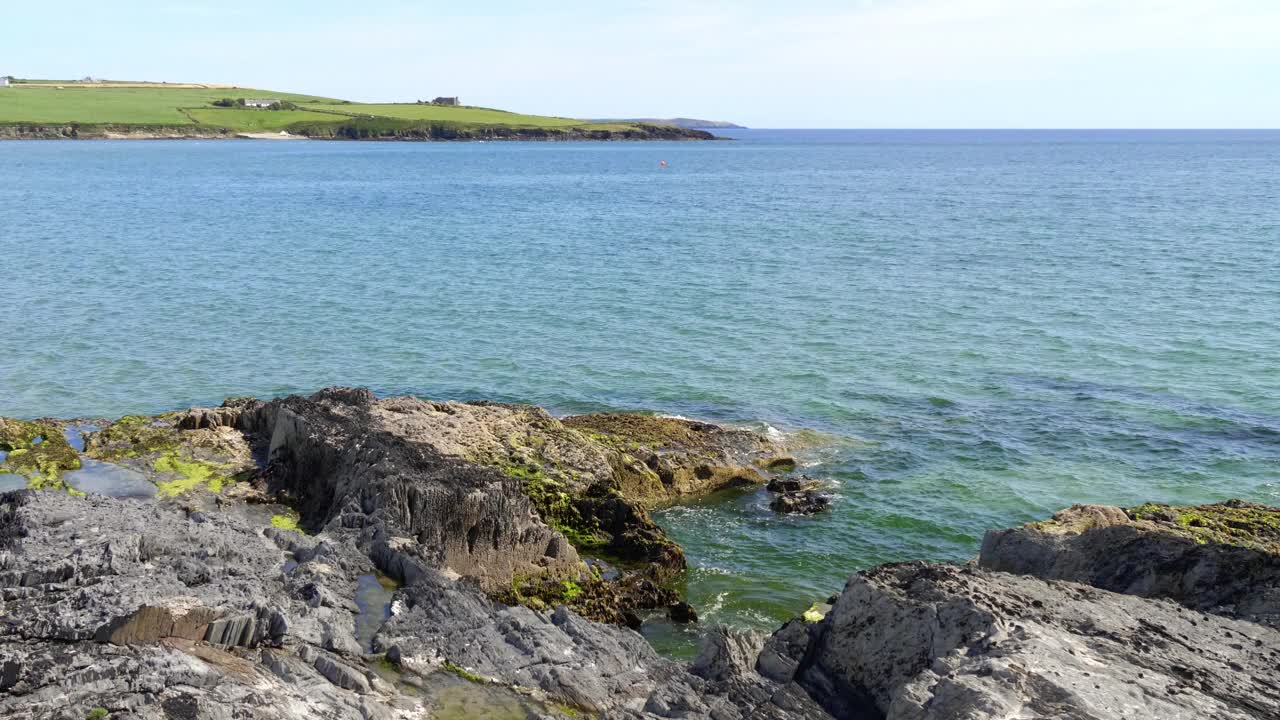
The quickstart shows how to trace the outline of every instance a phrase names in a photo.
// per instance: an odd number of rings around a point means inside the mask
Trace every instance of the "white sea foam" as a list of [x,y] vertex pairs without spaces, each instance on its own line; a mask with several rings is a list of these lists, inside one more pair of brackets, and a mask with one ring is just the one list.
[[707,604],[702,614],[706,617],[713,616],[723,609],[724,603],[728,594],[727,592],[721,592],[716,595],[714,600]]

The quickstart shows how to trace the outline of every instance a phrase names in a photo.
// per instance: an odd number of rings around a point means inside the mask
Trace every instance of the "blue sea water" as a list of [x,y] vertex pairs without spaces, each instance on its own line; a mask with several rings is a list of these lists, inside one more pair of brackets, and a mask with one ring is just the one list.
[[[734,143],[390,144],[242,141],[0,143],[0,416],[112,416],[218,402],[227,395],[305,393],[330,384],[366,384],[380,393],[532,402],[561,413],[637,408],[757,427],[801,443],[806,472],[833,481],[833,511],[806,519],[774,516],[763,493],[732,493],[656,513],[690,556],[689,595],[706,620],[770,627],[838,589],[851,572],[877,563],[912,558],[964,560],[975,555],[984,529],[1040,518],[1072,502],[1200,502],[1235,497],[1280,504],[1280,132],[1080,132],[738,131]],[[676,649],[687,639],[655,628],[655,641]]]

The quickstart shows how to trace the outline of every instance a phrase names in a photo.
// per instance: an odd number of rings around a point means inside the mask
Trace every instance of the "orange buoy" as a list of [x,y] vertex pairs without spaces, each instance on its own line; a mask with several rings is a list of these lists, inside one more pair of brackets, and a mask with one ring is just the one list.
[[661,167],[665,167],[667,166],[667,162],[664,160],[659,162]]

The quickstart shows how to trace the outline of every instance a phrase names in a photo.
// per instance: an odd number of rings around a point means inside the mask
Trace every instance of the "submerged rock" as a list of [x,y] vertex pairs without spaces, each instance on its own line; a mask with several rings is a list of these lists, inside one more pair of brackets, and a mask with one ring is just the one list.
[[680,601],[671,605],[668,610],[668,615],[669,619],[676,623],[685,624],[694,623],[698,622],[698,614],[694,607],[686,602]]
[[0,461],[0,473],[25,477],[27,487],[42,489],[67,489],[62,477],[67,472],[80,468],[80,459],[76,452],[67,441],[57,424],[45,421],[32,422],[0,418],[0,451],[4,456]]
[[81,462],[81,468],[65,473],[63,479],[68,486],[80,492],[124,498],[128,497],[141,498],[154,497],[157,493],[157,487],[142,474],[124,467],[85,458]]
[[831,503],[830,496],[814,490],[797,490],[782,493],[771,502],[770,506],[774,511],[785,514],[814,514],[825,510]]
[[780,493],[797,492],[807,488],[813,487],[816,483],[804,476],[782,476],[771,479],[765,488],[770,492],[775,493]]

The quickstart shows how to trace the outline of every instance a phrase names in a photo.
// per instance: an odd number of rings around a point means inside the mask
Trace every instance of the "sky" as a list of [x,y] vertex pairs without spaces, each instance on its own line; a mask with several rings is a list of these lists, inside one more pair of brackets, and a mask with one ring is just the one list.
[[569,117],[694,117],[735,121],[755,128],[1280,128],[1280,0],[737,0],[664,0],[599,2],[488,0],[483,2],[190,0],[142,1],[59,0],[55,12],[41,3],[6,3],[0,14],[0,73],[21,77],[134,79],[224,83],[364,101],[402,101],[458,94],[466,104]]

